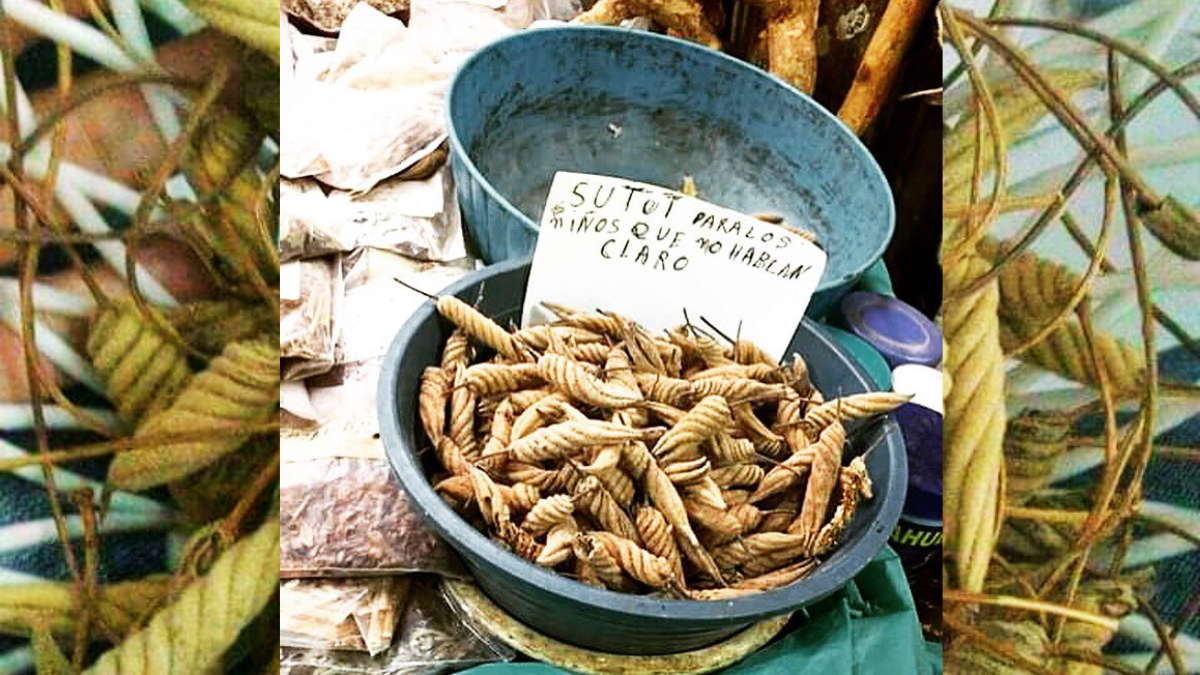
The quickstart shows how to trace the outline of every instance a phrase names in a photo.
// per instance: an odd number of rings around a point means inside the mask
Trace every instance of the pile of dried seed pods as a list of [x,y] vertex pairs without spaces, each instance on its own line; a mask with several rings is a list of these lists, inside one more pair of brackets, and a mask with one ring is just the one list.
[[419,393],[420,421],[447,476],[435,485],[446,500],[518,555],[581,581],[627,592],[654,592],[700,600],[732,598],[783,586],[809,575],[821,557],[838,546],[860,499],[871,498],[871,482],[861,456],[842,466],[846,422],[890,412],[909,397],[880,391],[826,401],[811,383],[805,362],[797,354],[790,366],[780,366],[753,344],[741,341],[728,348],[692,327],[681,327],[657,338],[621,315],[578,312],[552,305],[558,321],[510,332],[459,299],[447,296],[437,299],[437,310],[456,327],[444,346],[441,365],[424,370]]

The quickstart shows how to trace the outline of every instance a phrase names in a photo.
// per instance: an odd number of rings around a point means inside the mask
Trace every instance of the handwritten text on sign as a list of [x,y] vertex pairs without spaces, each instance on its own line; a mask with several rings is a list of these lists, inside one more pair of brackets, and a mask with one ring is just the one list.
[[827,255],[816,246],[785,228],[663,188],[607,176],[559,172],[553,181],[542,220],[524,305],[523,326],[541,322],[546,316],[538,306],[543,300],[587,311],[601,309],[627,315],[655,332],[683,324],[685,311],[696,326],[702,316],[726,334],[753,341],[777,359],[781,360],[824,270]]

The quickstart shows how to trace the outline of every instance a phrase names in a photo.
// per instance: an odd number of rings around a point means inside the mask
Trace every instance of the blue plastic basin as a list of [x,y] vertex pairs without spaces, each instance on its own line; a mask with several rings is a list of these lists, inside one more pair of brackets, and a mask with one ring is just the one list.
[[639,31],[597,27],[565,27],[524,31],[484,47],[462,65],[451,84],[448,107],[451,160],[463,217],[479,253],[488,263],[527,256],[532,252],[543,205],[554,173],[563,170],[611,175],[678,189],[685,175],[693,175],[704,200],[749,213],[769,211],[816,232],[831,259],[808,314],[822,317],[886,248],[894,228],[894,209],[889,188],[880,169],[856,137],[828,111],[775,77],[741,61],[685,41]]
[[[796,610],[840,589],[878,554],[897,524],[904,501],[907,472],[905,449],[899,426],[890,418],[857,431],[860,425],[852,424],[845,459],[872,450],[865,461],[874,483],[874,498],[861,504],[841,544],[808,578],[783,588],[726,601],[705,602],[673,600],[619,593],[583,584],[525,561],[476,530],[434,491],[427,476],[438,470],[418,418],[417,401],[420,376],[425,367],[439,363],[441,349],[453,327],[437,315],[432,303],[424,303],[394,338],[381,370],[377,400],[381,437],[394,473],[427,523],[460,554],[479,585],[496,603],[525,624],[556,639],[603,652],[631,654],[664,654],[690,650],[716,643],[756,621]],[[805,318],[788,349],[805,355],[813,383],[829,397],[871,390],[866,373],[822,328]],[[529,272],[528,260],[515,260],[497,264],[468,276],[443,291],[472,302],[483,292],[480,310],[503,323],[519,319]]]

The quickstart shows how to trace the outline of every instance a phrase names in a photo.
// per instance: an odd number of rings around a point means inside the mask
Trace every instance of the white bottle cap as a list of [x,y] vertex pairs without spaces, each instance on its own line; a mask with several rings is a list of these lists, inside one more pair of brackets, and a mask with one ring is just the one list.
[[912,403],[931,409],[941,415],[943,414],[943,377],[941,372],[928,366],[913,364],[906,364],[895,367],[892,372],[893,392],[913,395]]

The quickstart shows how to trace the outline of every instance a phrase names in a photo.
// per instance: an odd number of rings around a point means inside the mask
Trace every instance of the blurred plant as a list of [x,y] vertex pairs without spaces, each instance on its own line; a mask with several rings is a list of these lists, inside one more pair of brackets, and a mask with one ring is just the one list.
[[[0,431],[32,431],[33,452],[0,437],[0,469],[45,487],[51,517],[0,526],[0,553],[57,541],[71,578],[60,582],[0,568],[0,633],[31,637],[31,645],[0,654],[0,674],[25,672],[137,674],[153,659],[171,673],[278,672],[276,618],[270,600],[277,593],[278,513],[269,506],[278,484],[278,261],[276,246],[278,171],[278,5],[257,0],[145,0],[142,4],[184,38],[156,50],[136,0],[93,2],[6,0],[0,6],[0,64],[3,74],[0,186],[0,235]],[[170,574],[105,584],[99,558],[106,536],[120,532],[168,531],[183,544]],[[56,88],[28,96],[15,63],[20,50],[36,39],[49,39],[56,48]],[[110,455],[114,461],[104,482],[65,466]],[[51,252],[65,257],[69,270],[45,277],[42,264]],[[58,431],[89,431],[96,441],[65,446]],[[78,56],[100,64],[102,73],[77,80]],[[169,487],[172,502],[136,493],[158,484]],[[101,395],[110,406],[78,405]],[[208,23],[237,42],[204,28]]]
[[[1193,3],[1133,2],[1087,23],[1025,17],[1031,2],[998,2],[986,18],[943,4],[939,16],[958,60],[945,78],[947,127],[944,145],[944,327],[949,347],[946,366],[954,386],[947,394],[945,621],[952,636],[946,652],[946,672],[1017,673],[1200,672],[1200,653],[1183,629],[1200,608],[1196,595],[1168,625],[1151,604],[1151,565],[1174,555],[1198,555],[1200,513],[1188,508],[1146,500],[1144,482],[1150,461],[1196,463],[1197,450],[1157,445],[1156,436],[1200,412],[1200,388],[1160,377],[1159,352],[1174,343],[1197,359],[1194,304],[1200,285],[1200,221],[1195,210],[1200,108],[1192,78],[1200,72],[1197,50],[1179,66],[1163,62],[1198,7]],[[1154,147],[1128,130],[1164,94],[1177,98],[1182,113],[1172,118],[1170,147]],[[1118,632],[1157,650],[1118,658],[1100,652]],[[1154,170],[1167,166],[1188,166],[1191,178],[1181,193]],[[1182,317],[1164,305],[1170,294],[1190,294],[1192,303]],[[1098,419],[1103,431],[1095,437],[1076,434],[1083,421]],[[1036,164],[1034,175],[1015,178],[1014,163]],[[1071,490],[1051,487],[1067,479]]]

